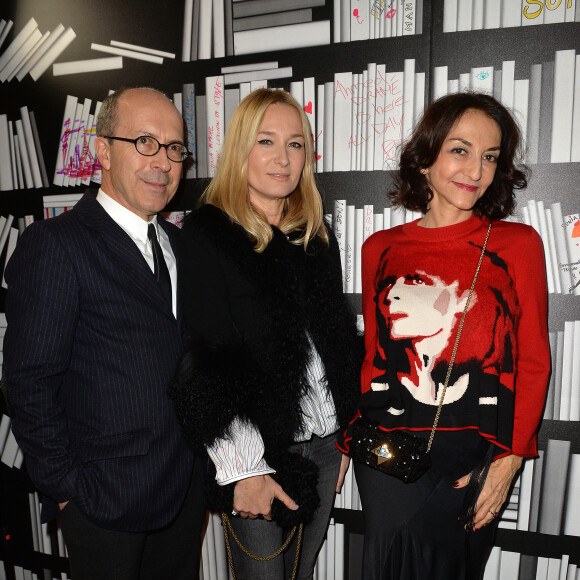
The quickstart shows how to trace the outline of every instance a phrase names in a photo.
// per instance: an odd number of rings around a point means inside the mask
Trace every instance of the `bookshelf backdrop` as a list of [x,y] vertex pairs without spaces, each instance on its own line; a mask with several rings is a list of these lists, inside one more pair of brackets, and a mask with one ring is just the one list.
[[[397,164],[398,145],[408,136],[427,103],[446,93],[468,89],[491,92],[513,111],[525,135],[525,160],[532,172],[529,188],[520,194],[517,213],[511,218],[534,226],[544,241],[549,291],[549,327],[553,369],[540,437],[540,457],[526,461],[509,499],[485,573],[485,580],[580,580],[580,60],[580,0],[180,0],[164,3],[133,1],[2,0],[0,14],[0,346],[5,331],[3,271],[23,229],[34,220],[47,219],[71,208],[87,186],[100,183],[100,166],[94,154],[95,120],[104,96],[120,86],[152,85],[166,92],[182,112],[195,162],[187,167],[178,192],[167,209],[176,224],[190,210],[215,170],[223,135],[235,106],[248,92],[260,86],[281,87],[292,92],[308,114],[315,146],[317,178],[328,218],[339,239],[342,254],[344,289],[362,328],[359,266],[361,244],[372,232],[417,218],[416,213],[392,210],[385,195]],[[7,410],[0,407],[0,579],[67,579],[66,550],[57,526],[39,524],[40,497],[26,475],[25,461],[12,434]],[[315,580],[359,579],[362,542],[362,514],[356,483],[350,470],[342,493],[337,496],[330,528],[316,567]],[[210,514],[204,539],[199,578],[214,580],[229,578],[220,518]]]

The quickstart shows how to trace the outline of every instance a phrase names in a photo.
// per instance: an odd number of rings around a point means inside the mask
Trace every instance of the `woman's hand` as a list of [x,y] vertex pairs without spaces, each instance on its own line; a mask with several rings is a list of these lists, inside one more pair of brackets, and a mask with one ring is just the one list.
[[[509,455],[493,461],[490,467],[483,487],[476,504],[476,513],[474,519],[474,531],[490,523],[499,513],[508,496],[509,490],[513,479],[522,465],[523,458],[515,455]],[[466,486],[469,482],[470,475],[466,475],[455,482],[454,487],[458,489]]]
[[284,491],[280,485],[269,475],[257,475],[240,480],[236,484],[234,490],[234,498],[233,505],[234,509],[242,517],[247,517],[254,519],[261,515],[267,520],[271,520],[271,508],[274,498],[280,500],[288,509],[295,510],[299,507]]
[[336,486],[336,493],[340,493],[342,489],[344,482],[345,476],[348,470],[350,463],[350,457],[344,453],[342,456],[340,468],[339,475]]

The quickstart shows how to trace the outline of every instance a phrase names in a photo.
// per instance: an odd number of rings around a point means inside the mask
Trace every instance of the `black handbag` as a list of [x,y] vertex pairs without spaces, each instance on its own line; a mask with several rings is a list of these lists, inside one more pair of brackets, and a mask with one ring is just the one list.
[[446,390],[448,385],[466,315],[484,255],[491,228],[490,222],[469,293],[460,322],[453,350],[436,414],[429,439],[419,437],[408,432],[399,430],[386,431],[378,425],[361,416],[354,423],[352,429],[352,439],[350,444],[349,453],[353,460],[366,465],[384,473],[393,476],[406,483],[416,482],[431,466],[431,460],[430,451],[442,408]]

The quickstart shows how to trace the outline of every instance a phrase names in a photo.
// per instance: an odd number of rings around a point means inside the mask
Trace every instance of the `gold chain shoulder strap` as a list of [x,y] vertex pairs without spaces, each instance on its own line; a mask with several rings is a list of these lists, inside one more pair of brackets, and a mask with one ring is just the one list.
[[475,285],[481,266],[484,256],[486,247],[490,233],[492,222],[490,221],[477,266],[465,306],[463,311],[450,361],[445,380],[440,400],[429,439],[427,450],[429,452],[432,444],[442,408],[443,403],[457,351],[461,334],[468,309]]
[[298,529],[296,553],[294,561],[292,576],[291,580],[295,580],[298,566],[303,529],[303,525],[301,522],[298,526],[294,526],[283,544],[277,551],[270,555],[263,557],[257,556],[249,551],[241,542],[237,536],[226,513],[222,511],[221,516],[226,547],[228,560],[233,580],[236,580],[234,566],[229,539],[230,532],[239,547],[246,555],[255,560],[263,562],[271,560],[280,555],[289,545]]

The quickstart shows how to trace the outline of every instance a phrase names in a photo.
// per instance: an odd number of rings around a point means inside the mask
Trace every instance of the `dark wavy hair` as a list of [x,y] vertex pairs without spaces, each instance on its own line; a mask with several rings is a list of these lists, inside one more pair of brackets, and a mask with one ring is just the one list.
[[527,168],[522,165],[516,166],[515,158],[520,155],[521,133],[517,123],[509,111],[500,103],[490,95],[472,92],[463,92],[444,96],[431,104],[425,111],[423,117],[402,149],[399,170],[395,178],[394,189],[388,193],[393,206],[401,206],[408,210],[426,212],[433,196],[425,176],[420,170],[430,168],[436,160],[444,142],[452,127],[467,110],[480,110],[497,123],[501,132],[501,149],[493,181],[473,207],[474,214],[493,220],[502,219],[512,214],[515,208],[515,190],[527,187]]

